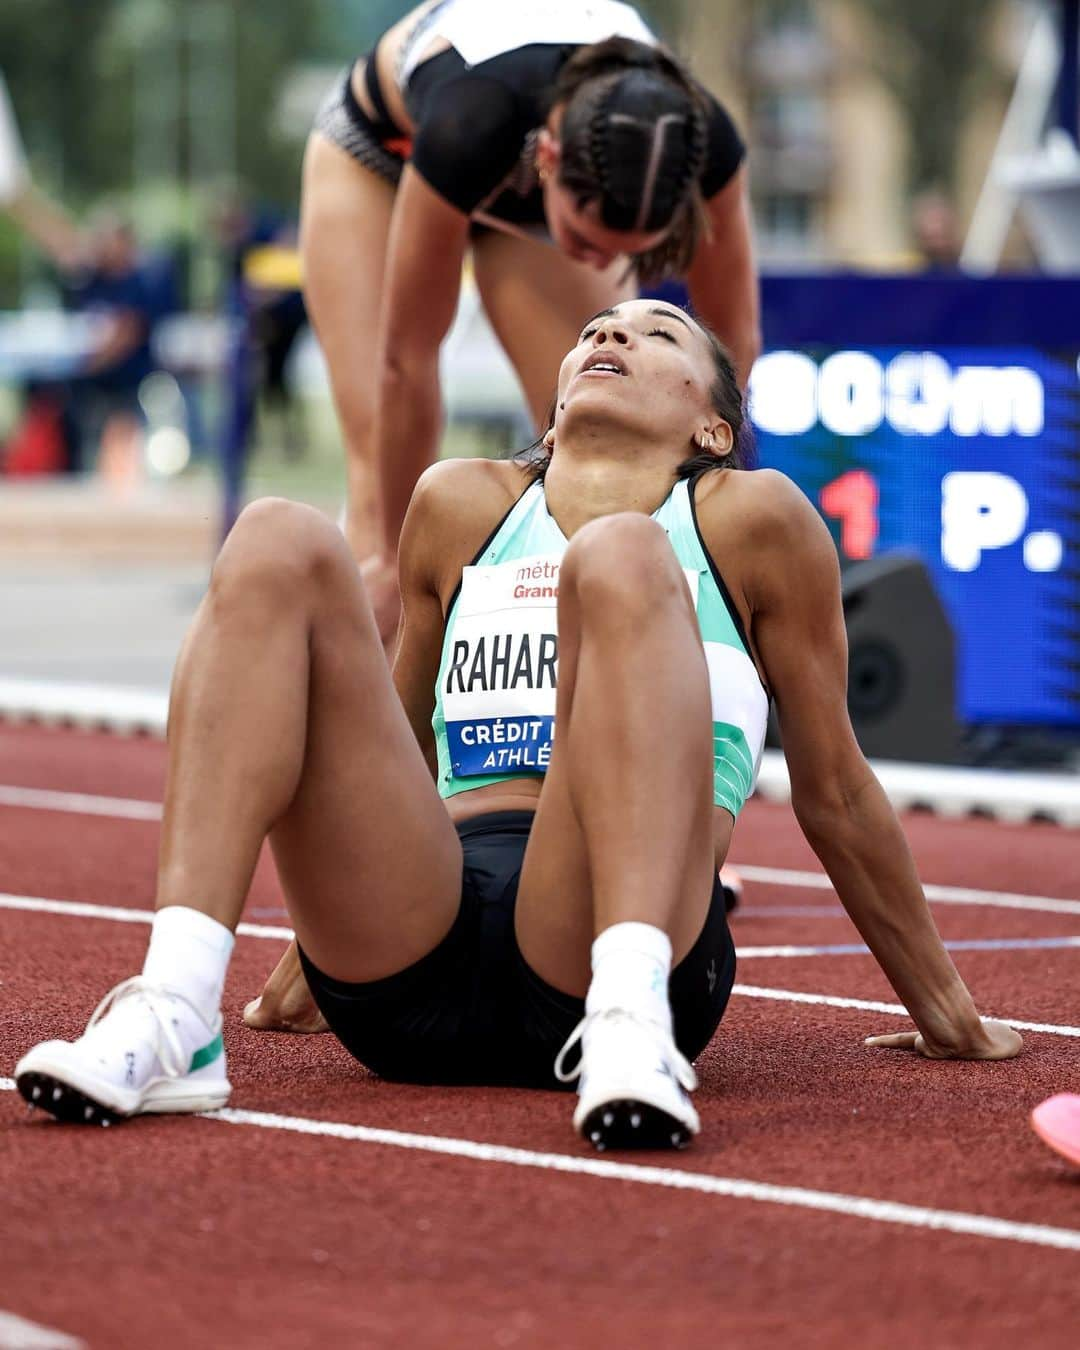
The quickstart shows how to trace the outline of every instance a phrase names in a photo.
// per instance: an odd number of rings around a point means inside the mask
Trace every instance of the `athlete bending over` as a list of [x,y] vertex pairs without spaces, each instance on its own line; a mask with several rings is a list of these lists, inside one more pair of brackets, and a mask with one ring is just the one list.
[[79,1041],[40,1044],[15,1069],[21,1093],[64,1119],[217,1108],[229,1098],[219,1007],[228,956],[261,843],[269,835],[297,938],[261,998],[270,1023],[311,999],[344,1045],[383,1077],[419,1082],[551,1086],[580,1072],[575,1126],[598,1146],[681,1144],[698,1130],[690,1061],[712,1037],[730,994],[735,962],[716,875],[760,757],[770,693],[780,715],[797,818],[859,929],[919,1028],[880,1040],[939,1057],[1006,1058],[1019,1052],[1020,1036],[1000,1022],[982,1021],[936,932],[895,814],[857,747],[845,708],[846,651],[835,548],[811,505],[782,474],[736,467],[742,411],[731,363],[713,338],[678,309],[634,300],[597,315],[561,364],[555,421],[535,450],[513,462],[451,461],[430,468],[416,490],[401,541],[403,624],[392,684],[365,589],[342,536],[313,509],[269,499],[248,507],[226,543],[178,663],[171,700],[169,765],[156,913],[144,973],[119,987]]

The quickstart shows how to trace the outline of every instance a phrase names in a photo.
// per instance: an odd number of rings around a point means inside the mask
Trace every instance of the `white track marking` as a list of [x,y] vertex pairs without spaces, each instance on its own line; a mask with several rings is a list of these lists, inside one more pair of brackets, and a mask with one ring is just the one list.
[[[0,893],[0,909],[58,914],[63,916],[102,919],[130,923],[150,924],[153,917],[153,911],[129,909]],[[900,1005],[845,998],[836,996],[772,989],[749,985],[734,984],[732,995],[864,1010],[908,1017],[907,1011]],[[259,924],[240,923],[236,930],[238,936],[291,941],[295,934],[291,928]],[[1080,1037],[1080,1028],[1002,1018],[1017,1029],[1042,1032],[1070,1037]]]
[[18,807],[30,809],[146,821],[159,821],[162,816],[162,807],[159,803],[137,800],[0,785],[0,806]]
[[85,1342],[62,1332],[28,1320],[0,1309],[0,1350],[85,1350]]
[[[81,902],[65,901],[0,893],[0,909],[55,914],[71,917],[87,918],[148,925],[153,921],[153,911],[98,905]],[[241,923],[236,928],[237,935],[291,941],[295,934],[291,928],[259,924]]]
[[[1059,913],[1080,914],[1080,900],[929,884],[924,884],[923,889],[928,901],[946,904],[985,906]],[[745,880],[775,885],[832,891],[832,882],[824,873],[765,867],[733,862],[733,866]]]
[[[991,1216],[937,1209],[859,1196],[725,1177],[679,1169],[624,1163],[584,1156],[541,1152],[451,1137],[421,1134],[253,1111],[228,1108],[200,1114],[204,1119],[230,1124],[404,1149],[491,1163],[567,1173],[828,1212],[875,1221],[1080,1252],[1080,1231],[1012,1221]],[[0,1088],[6,1088],[12,1080],[0,1080]]]
[[[160,821],[162,812],[161,803],[0,785],[0,805],[137,820]],[[923,889],[928,901],[945,904],[976,905],[1061,913],[1080,914],[1080,900],[939,885],[926,884]],[[792,887],[832,891],[832,883],[824,873],[734,863],[745,880]]]
[[[74,815],[102,815],[126,821],[160,821],[162,810],[161,803],[133,801],[122,796],[95,796],[81,792],[55,792],[33,787],[7,787],[0,783],[0,806],[21,806],[40,811],[68,811]],[[983,904],[1005,910],[1043,910],[1050,914],[1080,914],[1080,900],[1063,899],[1050,895],[1022,895],[1012,891],[982,891],[966,886],[935,886],[923,886],[927,900],[940,904]],[[735,866],[747,882],[762,882],[768,886],[792,886],[815,891],[833,891],[833,884],[823,872],[803,872],[784,867],[757,867],[750,863],[736,863]]]
[[223,1122],[421,1151],[485,1162],[548,1170],[836,1213],[875,1221],[1013,1241],[1080,1252],[1080,1232],[960,1212],[940,1210],[864,1197],[730,1178],[670,1168],[634,1164],[480,1143],[470,1140],[418,1134],[240,1110],[225,1109],[205,1116]]
[[[1046,938],[960,939],[946,940],[943,945],[949,951],[1020,951],[1080,948],[1080,935]],[[862,943],[825,945],[799,945],[745,946],[737,944],[738,960],[762,958],[790,958],[846,955],[870,955],[869,949]]]
[[[774,1001],[869,1011],[892,1016],[911,1017],[902,1005],[837,996],[770,988],[735,983],[732,988],[733,995]],[[1038,1023],[1003,1017],[999,1019],[1015,1029],[1051,1034],[1073,1038],[1080,1038],[1080,1027],[1063,1025]]]

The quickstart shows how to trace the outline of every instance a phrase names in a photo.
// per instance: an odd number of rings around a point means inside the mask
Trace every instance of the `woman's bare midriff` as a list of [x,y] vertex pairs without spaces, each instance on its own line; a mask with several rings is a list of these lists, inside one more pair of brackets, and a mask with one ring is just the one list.
[[[445,800],[445,805],[451,820],[456,824],[478,816],[496,812],[521,810],[536,812],[543,782],[538,776],[488,785],[457,794]],[[713,830],[716,865],[718,869],[723,865],[730,845],[735,822],[730,813],[722,807],[715,807],[713,813]]]
[[[401,51],[422,11],[431,6],[427,4],[418,7],[385,32],[379,43],[376,54],[378,83],[392,121],[403,134],[412,135],[415,129],[406,107],[404,98],[397,83],[396,74]],[[362,59],[355,64],[351,76],[352,92],[365,115],[378,121],[377,110],[372,106],[365,84],[366,60]],[[421,62],[449,49],[450,44],[445,38],[434,38],[422,51],[420,57]]]
[[477,816],[494,812],[523,810],[536,811],[543,779],[537,778],[513,779],[468,790],[445,799],[445,805],[451,820],[457,823]]

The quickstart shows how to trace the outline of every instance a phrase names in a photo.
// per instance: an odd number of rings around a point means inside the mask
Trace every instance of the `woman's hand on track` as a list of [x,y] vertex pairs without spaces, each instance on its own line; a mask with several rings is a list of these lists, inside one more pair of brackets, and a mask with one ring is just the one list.
[[867,1037],[864,1042],[865,1046],[910,1050],[927,1058],[936,1059],[1000,1060],[1014,1057],[1020,1052],[1023,1042],[1019,1033],[1002,1021],[983,1019],[981,1023],[981,1035],[960,1047],[928,1041],[919,1031],[908,1031]]
[[246,1005],[243,1015],[244,1024],[253,1029],[308,1034],[320,1033],[330,1030],[310,992],[299,959],[297,943],[293,940],[267,981],[261,995]]

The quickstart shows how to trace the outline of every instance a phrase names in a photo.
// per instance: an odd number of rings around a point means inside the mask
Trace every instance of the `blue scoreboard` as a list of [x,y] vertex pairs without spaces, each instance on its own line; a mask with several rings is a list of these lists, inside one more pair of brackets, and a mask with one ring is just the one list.
[[847,275],[764,279],[763,303],[766,350],[753,369],[749,401],[759,463],[788,473],[810,497],[830,527],[842,560],[854,562],[893,548],[915,549],[925,560],[957,637],[958,714],[965,722],[1080,727],[1080,280],[1018,277],[989,280],[944,276],[874,278]]

